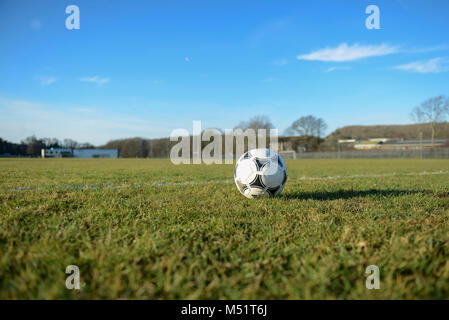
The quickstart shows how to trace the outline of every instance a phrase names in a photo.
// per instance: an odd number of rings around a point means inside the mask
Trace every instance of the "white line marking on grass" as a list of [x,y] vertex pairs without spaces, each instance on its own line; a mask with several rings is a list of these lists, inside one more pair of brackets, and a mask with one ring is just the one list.
[[[78,185],[68,184],[70,185],[52,186],[24,187],[19,187],[8,190],[9,191],[29,191],[52,190],[106,190],[111,189],[134,188],[149,186],[157,187],[191,185],[202,185],[224,183],[233,183],[234,179],[227,179],[225,180],[197,181],[171,182],[169,181],[161,182],[154,182],[137,184],[123,185],[110,185],[100,186]],[[425,172],[405,173],[370,174],[360,174],[343,176],[339,175],[335,176],[313,177],[309,177],[305,176],[288,180],[289,182],[302,181],[338,180],[348,179],[371,178],[402,176],[417,176],[438,175],[449,174],[449,171],[441,171],[431,172],[423,171]]]
[[51,190],[101,190],[110,189],[133,188],[137,188],[147,186],[151,186],[162,187],[166,186],[189,185],[201,185],[223,183],[228,183],[234,180],[226,180],[199,181],[170,182],[156,182],[136,184],[124,185],[111,185],[99,186],[79,185],[75,185],[71,184],[58,186],[57,185],[53,186],[24,187],[20,187],[11,189],[8,191],[28,191]]

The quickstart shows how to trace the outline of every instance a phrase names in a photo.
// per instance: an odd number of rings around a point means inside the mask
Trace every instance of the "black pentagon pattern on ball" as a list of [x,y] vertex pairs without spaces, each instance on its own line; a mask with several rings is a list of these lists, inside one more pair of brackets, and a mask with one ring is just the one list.
[[262,182],[261,178],[259,174],[257,174],[256,177],[250,184],[251,187],[259,187],[263,189],[265,188],[264,184]]
[[256,158],[254,159],[257,167],[257,169],[259,172],[262,168],[264,164],[265,165],[268,161],[269,160],[263,160]]

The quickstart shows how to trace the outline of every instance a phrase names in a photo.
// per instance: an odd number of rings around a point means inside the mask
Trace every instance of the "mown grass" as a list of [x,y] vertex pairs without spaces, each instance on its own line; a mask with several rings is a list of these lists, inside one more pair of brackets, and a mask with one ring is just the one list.
[[[172,299],[298,299],[309,298],[332,299],[382,299],[449,298],[449,160],[288,160],[289,180],[281,196],[273,199],[249,200],[240,195],[232,182],[233,165],[194,165],[174,166],[167,160],[0,159],[0,298],[13,299],[91,299],[117,298]],[[65,267],[71,264],[80,266],[82,289],[77,292],[65,288]],[[365,267],[376,264],[380,269],[380,290],[365,289]]]

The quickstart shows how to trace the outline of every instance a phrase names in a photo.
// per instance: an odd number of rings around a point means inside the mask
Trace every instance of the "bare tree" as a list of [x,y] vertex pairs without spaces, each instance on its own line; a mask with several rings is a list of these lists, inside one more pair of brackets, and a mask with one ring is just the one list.
[[435,133],[437,125],[445,120],[447,113],[449,113],[449,99],[442,95],[423,101],[420,106],[415,107],[412,111],[410,115],[414,122],[419,123],[429,123],[431,130],[431,140],[432,146],[434,143]]
[[38,139],[33,135],[34,136],[28,137],[27,137],[22,143],[26,145],[26,153],[32,156],[38,156],[41,154],[41,150],[43,147],[42,141]]
[[41,140],[44,148],[58,148],[63,144],[56,138],[42,138]]
[[274,128],[274,127],[269,118],[269,117],[261,115],[257,115],[253,117],[248,121],[243,121],[238,124],[234,129],[241,128],[239,129],[245,130],[250,128],[255,130],[260,129],[264,129],[268,130]]
[[68,148],[72,148],[73,149],[77,148],[78,144],[77,141],[70,139],[64,139],[64,147]]
[[319,138],[321,138],[322,134],[323,136],[327,128],[327,124],[326,123],[322,118],[318,118],[316,122],[316,136]]
[[294,121],[287,129],[285,133],[288,135],[311,136],[321,137],[324,133],[327,128],[327,124],[325,122],[322,118],[317,118],[311,115],[307,115],[309,116],[304,116]]

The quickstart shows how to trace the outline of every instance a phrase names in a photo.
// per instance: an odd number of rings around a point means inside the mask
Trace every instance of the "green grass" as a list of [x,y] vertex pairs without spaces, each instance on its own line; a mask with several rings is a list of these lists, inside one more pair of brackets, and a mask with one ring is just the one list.
[[[13,299],[58,298],[79,299],[102,298],[189,299],[300,299],[304,298],[347,299],[449,298],[449,160],[287,160],[289,175],[286,187],[279,198],[250,200],[240,195],[232,181],[233,165],[173,165],[167,160],[0,159],[0,298]],[[71,264],[79,265],[83,288],[77,292],[65,289],[65,267]],[[375,264],[380,268],[380,290],[365,289],[365,267]]]

